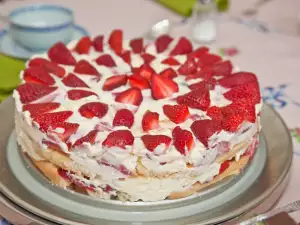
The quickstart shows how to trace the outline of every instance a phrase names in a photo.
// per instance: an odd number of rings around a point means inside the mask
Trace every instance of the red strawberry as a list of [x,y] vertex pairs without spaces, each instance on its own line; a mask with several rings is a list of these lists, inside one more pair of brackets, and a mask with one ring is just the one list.
[[94,92],[83,90],[69,90],[67,93],[68,98],[71,100],[78,100],[92,95],[96,95],[97,96]]
[[88,87],[84,81],[83,81],[79,78],[78,77],[71,73],[70,73],[65,77],[64,77],[62,81],[66,86],[71,87]]
[[208,108],[207,112],[207,116],[211,117],[214,120],[222,121],[223,117],[222,108],[215,106],[211,106],[213,107]]
[[133,87],[135,87],[141,89],[141,90],[150,88],[150,84],[149,84],[148,80],[143,77],[139,75],[134,75],[136,74],[132,75],[128,77],[130,86]]
[[229,160],[225,161],[220,165],[219,174],[223,173],[230,165],[229,161],[227,161]]
[[[108,162],[103,160],[99,162],[101,163],[100,164],[111,167],[117,170],[125,175],[132,175],[132,172],[125,167],[125,166],[121,164],[122,165],[117,165],[111,164]],[[108,190],[112,190],[112,188],[108,185],[107,187],[106,185],[105,191]]]
[[97,130],[93,130],[91,131],[86,135],[82,137],[75,142],[73,146],[79,146],[83,144],[84,143],[90,143],[91,145],[95,144],[96,139],[98,131]]
[[35,117],[37,115],[52,111],[52,110],[56,109],[61,105],[58,103],[50,102],[48,103],[39,103],[23,105],[23,111],[29,111],[31,117]]
[[173,40],[173,38],[168,35],[162,35],[156,39],[155,42],[156,49],[157,53],[161,53],[167,49],[169,45]]
[[160,63],[169,65],[173,66],[180,65],[180,64],[175,58],[171,57],[165,59]]
[[178,126],[174,128],[172,132],[173,139],[173,143],[175,147],[182,155],[186,155],[186,152],[190,150],[194,147],[194,141],[192,133],[190,131],[181,129],[179,126]]
[[231,132],[235,132],[240,126],[244,121],[244,116],[240,114],[233,114],[226,116],[222,121],[222,128],[227,131]]
[[180,67],[179,68],[178,70],[179,74],[183,75],[187,75],[195,73],[197,70],[197,66],[195,60],[192,58],[188,58],[184,64]]
[[19,94],[21,103],[26,104],[32,102],[41,98],[51,93],[57,89],[57,87],[51,87],[43,85],[30,83],[24,83],[26,84],[22,84],[16,88]]
[[112,57],[108,54],[104,54],[100,56],[95,60],[98,65],[102,65],[108,67],[115,67],[116,65],[116,64]]
[[48,130],[49,126],[53,126],[55,124],[61,123],[68,119],[73,113],[72,111],[59,111],[61,112],[57,112],[41,114],[37,115],[34,119],[34,121],[40,125],[40,130],[44,131],[45,132]]
[[171,138],[165,135],[143,135],[141,138],[146,148],[147,149],[152,152],[160,145],[163,144],[165,144],[165,150],[169,147],[172,140]]
[[118,94],[115,99],[116,102],[120,102],[126,104],[130,104],[138,106],[140,105],[143,99],[143,97],[140,89],[138,88],[132,87],[134,88],[131,88]]
[[164,105],[163,108],[163,110],[165,114],[172,122],[177,123],[175,124],[181,123],[187,120],[190,115],[188,107],[185,105]]
[[74,72],[82,75],[99,75],[99,73],[88,61],[84,60],[81,60],[77,62],[74,69]]
[[145,64],[150,64],[156,57],[152,55],[147,53],[143,53],[142,55],[141,53],[141,57],[143,58]]
[[154,130],[155,129],[159,128],[159,114],[155,112],[147,111],[144,115],[142,121],[142,127],[144,131]]
[[126,109],[122,109],[118,111],[117,112],[113,120],[113,126],[125,126],[129,128],[133,125],[134,121],[134,116],[130,110]]
[[[64,122],[60,123],[51,124],[48,129],[48,133],[53,133],[63,141],[67,141],[72,134],[76,133],[79,127],[79,124]],[[64,131],[62,132],[58,132],[57,129],[61,129]]]
[[254,123],[256,120],[255,106],[246,102],[233,102],[233,103],[222,108],[222,113],[225,118],[232,115],[242,115],[244,120]]
[[102,89],[105,91],[110,91],[124,85],[126,85],[128,77],[126,76],[128,75],[115,75],[117,76],[113,76],[106,79],[103,85]]
[[123,34],[122,30],[116,29],[118,30],[113,30],[111,34],[110,35],[108,42],[110,46],[111,49],[118,55],[120,55],[122,51],[123,45]]
[[164,77],[165,78],[172,79],[178,76],[177,75],[177,74],[175,70],[171,68],[168,68],[160,72],[160,76]]
[[214,76],[227,76],[231,74],[233,69],[233,67],[230,61],[226,60],[227,61],[222,61],[218,62],[211,66],[213,67],[209,68],[211,69],[213,77]]
[[220,56],[212,54],[204,54],[198,59],[197,66],[201,68],[208,67],[209,67],[222,60],[222,58]]
[[176,46],[174,48],[170,53],[170,55],[178,55],[185,54],[189,53],[193,51],[193,47],[191,43],[187,38],[183,37],[181,37],[178,42]]
[[221,130],[221,126],[219,122],[215,120],[200,120],[193,122],[193,124],[191,125],[191,129],[194,134],[201,143],[204,144],[205,147],[208,147],[208,141],[211,136]]
[[29,63],[29,67],[40,67],[44,69],[46,71],[55,75],[59,77],[63,77],[65,74],[65,69],[59,66],[54,62],[49,61],[43,58],[33,58]]
[[174,93],[178,92],[178,85],[174,81],[155,74],[152,74],[151,79],[151,94],[153,98],[154,99],[159,100],[157,99],[161,99],[172,96]]
[[120,56],[123,60],[125,62],[130,65],[131,63],[131,55],[130,51],[124,51]]
[[91,41],[90,37],[86,36],[84,37],[82,37],[77,43],[74,50],[79,54],[88,54],[90,49],[92,45],[92,41]]
[[144,64],[138,68],[135,72],[135,74],[139,75],[145,78],[149,81],[151,77],[151,75],[155,73],[155,72],[148,64]]
[[199,90],[201,89],[197,89],[195,90],[190,92],[184,95],[180,96],[177,97],[177,103],[180,104],[184,104],[192,108],[201,109],[199,110],[206,111],[210,105],[210,97],[209,90],[205,89]]
[[119,130],[111,132],[103,142],[102,145],[106,147],[119,147],[125,149],[126,146],[132,146],[134,142],[134,137],[130,131],[128,130]]
[[133,52],[137,54],[142,52],[143,50],[143,39],[141,38],[136,38],[138,39],[134,39],[130,41],[130,47],[132,48]]
[[83,105],[79,108],[79,112],[82,116],[90,119],[94,117],[102,118],[103,117],[107,114],[108,110],[108,105],[100,102],[90,102]]
[[200,81],[200,82],[187,86],[192,90],[200,89],[214,90],[215,86],[217,82],[214,78],[209,78],[211,79]]
[[204,68],[205,69],[200,69],[202,70],[198,71],[194,74],[187,75],[185,80],[187,81],[188,80],[194,79],[201,78],[205,80],[209,80],[212,76],[213,74],[211,69],[209,67],[208,69]]
[[103,52],[103,46],[104,36],[102,35],[98,35],[100,36],[97,36],[94,38],[92,43],[94,47],[95,51],[99,52]]
[[75,65],[76,63],[76,61],[69,49],[61,42],[58,42],[48,50],[48,57],[49,57],[51,61],[61,64],[68,65]]
[[255,74],[248,72],[237,72],[239,73],[235,73],[230,76],[227,76],[223,78],[218,81],[221,86],[228,88],[232,88],[245,84],[253,82],[257,82],[257,78],[255,75]]
[[29,67],[23,71],[23,76],[24,80],[28,83],[34,83],[48,85],[53,85],[55,84],[55,80],[53,79],[49,73],[40,67]]
[[210,50],[206,47],[199,47],[199,48],[188,54],[188,58],[199,58],[203,55],[208,53],[209,51]]

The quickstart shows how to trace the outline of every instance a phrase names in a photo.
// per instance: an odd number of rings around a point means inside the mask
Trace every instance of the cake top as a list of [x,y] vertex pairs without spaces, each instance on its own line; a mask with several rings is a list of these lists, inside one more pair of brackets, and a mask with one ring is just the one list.
[[147,43],[141,38],[123,41],[123,32],[119,30],[114,30],[107,39],[102,35],[94,37],[85,37],[66,46],[62,43],[57,43],[45,54],[35,56],[27,62],[26,69],[21,73],[22,83],[16,90],[14,95],[18,112],[22,112],[27,121],[43,133],[42,143],[46,146],[68,153],[87,145],[100,149],[118,148],[134,152],[145,151],[158,153],[167,151],[172,145],[179,154],[185,156],[194,148],[208,149],[214,146],[214,136],[240,132],[242,124],[255,122],[261,100],[257,78],[252,72],[235,72],[230,61],[224,60],[219,56],[211,53],[207,47],[194,48],[191,42],[185,36],[175,39],[167,35],[160,36],[152,43]]

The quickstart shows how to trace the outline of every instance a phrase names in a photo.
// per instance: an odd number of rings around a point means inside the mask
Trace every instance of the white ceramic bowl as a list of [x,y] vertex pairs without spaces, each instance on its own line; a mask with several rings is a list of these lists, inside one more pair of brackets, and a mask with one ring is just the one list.
[[16,42],[24,47],[33,51],[42,51],[46,50],[50,47],[57,42],[61,41],[65,43],[69,42],[72,34],[73,22],[73,12],[69,9],[62,6],[57,5],[45,4],[32,4],[34,5],[29,5],[13,10],[9,15],[10,20],[9,31],[11,36]]

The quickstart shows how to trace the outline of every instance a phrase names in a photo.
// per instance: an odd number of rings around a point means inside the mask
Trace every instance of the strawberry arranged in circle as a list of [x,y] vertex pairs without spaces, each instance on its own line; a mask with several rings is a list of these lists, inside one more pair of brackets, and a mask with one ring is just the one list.
[[187,55],[188,58],[199,58],[205,54],[207,54],[209,51],[210,50],[206,47],[199,47],[199,48],[195,50]]
[[210,67],[214,65],[216,63],[221,61],[223,59],[220,56],[212,54],[203,54],[202,56],[198,58],[197,65],[197,67],[202,68],[206,67]]
[[170,55],[180,55],[189,53],[193,51],[193,48],[191,43],[187,38],[183,37],[181,37],[178,42],[176,46],[174,48],[170,53]]
[[129,65],[131,64],[131,55],[130,51],[124,51],[120,56],[123,60],[125,62]]
[[142,53],[141,56],[143,59],[145,64],[150,64],[156,57],[148,53]]
[[24,83],[26,84],[22,84],[16,88],[20,97],[20,99],[21,103],[25,104],[30,103],[39,99],[53,92],[58,88],[56,87],[51,87],[39,84],[29,83]]
[[175,70],[171,68],[168,68],[164,70],[159,73],[159,75],[163,77],[168,79],[172,79],[178,76],[177,75],[177,74]]
[[80,146],[84,143],[91,143],[89,144],[94,145],[95,143],[98,132],[97,130],[93,130],[91,131],[87,134],[76,141],[73,145],[74,146]]
[[29,61],[29,67],[39,67],[46,71],[46,72],[51,73],[61,78],[62,77],[65,75],[65,69],[57,65],[57,63],[46,60],[48,59],[40,58],[35,58]]
[[211,79],[201,81],[188,86],[191,90],[201,89],[214,90],[215,86],[217,82],[214,78],[209,78]]
[[40,127],[39,127],[42,131],[46,132],[51,125],[51,128],[55,124],[61,123],[68,119],[73,113],[72,111],[59,111],[61,112],[56,112],[40,114],[35,117],[34,120],[35,122],[39,124]]
[[131,88],[118,94],[115,99],[116,102],[120,102],[121,103],[134,105],[139,106],[141,103],[143,99],[143,97],[140,89],[135,87]]
[[232,73],[233,67],[232,63],[230,61],[226,60],[227,61],[221,61],[214,64],[212,66],[210,69],[212,71],[212,75],[215,76],[228,76]]
[[180,64],[175,58],[171,57],[167,58],[160,62],[163,64],[174,66],[180,65]]
[[53,85],[55,84],[55,80],[53,79],[49,73],[40,67],[29,67],[23,71],[23,78],[26,82],[30,83],[34,83],[48,85]]
[[135,87],[140,89],[142,90],[150,88],[150,85],[148,80],[142,76],[135,74],[132,75],[128,77],[129,83],[131,87]]
[[96,68],[91,65],[88,61],[84,60],[81,60],[77,62],[74,69],[74,72],[82,75],[100,75],[98,71],[97,72]]
[[187,59],[183,65],[179,67],[178,71],[180,75],[187,75],[195,73],[197,70],[197,65],[194,59],[192,58],[187,58]]
[[132,39],[129,44],[132,49],[133,52],[137,54],[141,53],[143,50],[143,40],[142,38],[138,38],[136,39]]
[[132,112],[130,110],[126,109],[122,109],[118,111],[117,112],[113,120],[113,126],[125,126],[129,128],[131,128],[134,122],[134,116]]
[[149,81],[153,73],[154,74],[155,72],[150,65],[146,64],[144,64],[140,66],[134,73],[136,75],[142,76],[143,77]]
[[104,36],[102,35],[98,35],[100,36],[97,36],[93,39],[92,44],[96,52],[103,52],[103,48]]
[[190,151],[194,146],[194,141],[192,133],[190,131],[182,129],[178,126],[174,128],[172,132],[173,139],[173,143],[175,147],[182,155],[186,155],[186,153]]
[[97,96],[94,92],[83,90],[69,90],[67,93],[68,98],[71,100],[77,100],[93,95]]
[[178,104],[184,104],[191,108],[199,109],[203,111],[206,111],[210,105],[210,97],[209,90],[205,89],[196,89],[184,95],[176,97],[178,98],[176,99]]
[[[67,141],[71,135],[72,135],[77,132],[78,128],[79,128],[79,124],[66,122],[63,122],[59,123],[55,123],[50,125],[47,132],[49,134],[54,134],[58,137],[63,141]],[[64,132],[59,132],[56,130],[60,129]]]
[[103,85],[102,89],[105,91],[110,91],[115,89],[124,85],[126,85],[128,79],[127,75],[115,75],[117,76],[112,76],[106,79]]
[[88,54],[90,49],[92,45],[92,39],[91,41],[90,37],[86,36],[84,37],[82,37],[77,43],[74,50],[79,54]]
[[163,35],[159,36],[155,41],[155,44],[157,53],[161,53],[165,51],[168,47],[169,45],[173,40],[173,38],[168,35]]
[[83,105],[79,108],[79,112],[83,117],[91,119],[91,118],[96,117],[101,118],[105,116],[107,114],[108,110],[108,105],[100,102],[90,102]]
[[144,115],[142,121],[142,127],[144,131],[147,131],[157,129],[159,128],[159,114],[155,112],[147,111]]
[[177,124],[181,123],[185,121],[189,118],[190,115],[188,107],[185,105],[164,105],[163,108],[164,114],[173,122]]
[[163,144],[165,145],[165,151],[170,146],[172,139],[169,137],[165,135],[143,135],[141,138],[142,142],[143,141],[145,148],[152,152],[160,145]]
[[100,65],[108,67],[115,67],[116,65],[116,64],[112,57],[108,54],[104,54],[100,56],[95,60],[98,65]]
[[222,86],[226,88],[232,88],[245,84],[254,82],[257,83],[257,78],[255,75],[255,74],[248,72],[238,72],[228,76],[227,76],[219,80],[218,83]]
[[172,96],[175,93],[179,91],[179,89],[177,83],[170,79],[162,77],[162,76],[156,74],[152,74],[151,79],[151,92],[152,98],[156,100],[161,99]]
[[60,104],[59,103],[49,102],[47,103],[35,103],[23,105],[23,111],[28,111],[30,112],[30,116],[33,117],[37,116],[37,115],[52,111],[58,108],[59,108]]
[[134,142],[134,137],[130,131],[128,130],[119,130],[111,132],[103,142],[102,145],[106,147],[119,147],[125,149],[126,149],[126,146],[132,146]]
[[62,83],[65,83],[63,84],[69,87],[86,87],[88,88],[87,84],[79,78],[73,74],[71,73],[70,73],[65,77],[63,78]]
[[111,49],[118,55],[120,55],[122,53],[123,45],[123,34],[122,30],[118,29],[111,31],[111,33],[108,42]]
[[75,65],[76,63],[76,61],[71,52],[62,42],[59,42],[54,45],[48,50],[48,56],[50,59],[50,60],[59,64],[70,65]]

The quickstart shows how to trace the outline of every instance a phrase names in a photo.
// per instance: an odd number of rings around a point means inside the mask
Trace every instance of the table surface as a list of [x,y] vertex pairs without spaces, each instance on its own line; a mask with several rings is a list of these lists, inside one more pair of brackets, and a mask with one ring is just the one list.
[[[300,37],[298,36],[300,5],[300,1],[296,0],[270,0],[258,9],[256,14],[251,16],[250,19],[260,21],[268,25],[277,32],[262,33],[241,24],[231,21],[225,20],[221,23],[215,46],[219,49],[235,48],[239,52],[230,59],[243,70],[255,72],[259,78],[263,93],[263,96],[266,102],[273,105],[283,117],[291,131],[294,143],[294,157],[289,185],[277,205],[283,205],[300,198],[300,193],[298,189],[300,186],[300,181],[298,173],[300,170],[300,117],[295,116],[300,114],[300,101],[297,89],[300,83],[299,79],[300,63]],[[107,34],[114,28],[122,28],[125,32],[125,38],[130,38],[144,34],[153,23],[166,18],[176,21],[183,20],[180,16],[150,0],[129,0],[125,1],[117,0],[90,0],[83,3],[83,1],[65,0],[53,0],[50,2],[64,5],[73,9],[75,13],[75,19],[78,24],[82,25],[89,31],[92,36],[100,33]],[[252,9],[258,0],[232,0],[229,14],[234,17],[241,17],[246,9]],[[7,0],[0,6],[0,13],[4,14],[18,6],[30,3],[41,2],[47,2],[47,0]],[[175,29],[174,34],[184,34],[188,35],[188,28],[183,26]],[[300,221],[300,212],[293,215],[296,221]]]

